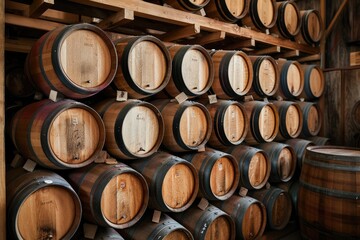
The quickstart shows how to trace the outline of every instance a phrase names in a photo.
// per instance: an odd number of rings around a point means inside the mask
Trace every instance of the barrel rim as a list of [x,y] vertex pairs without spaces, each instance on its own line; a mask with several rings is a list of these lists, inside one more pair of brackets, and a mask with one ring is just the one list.
[[353,151],[357,151],[360,153],[360,148],[342,146],[328,145],[324,146],[307,146],[306,149],[305,157],[306,157],[310,154],[313,156],[318,156],[325,160],[329,158],[332,160],[339,161],[344,161],[348,162],[348,161],[352,162],[356,162],[360,161],[360,154],[359,156],[355,156],[339,155],[331,154],[324,152],[318,152],[314,150],[319,149],[325,149],[323,150],[330,149],[349,150]]

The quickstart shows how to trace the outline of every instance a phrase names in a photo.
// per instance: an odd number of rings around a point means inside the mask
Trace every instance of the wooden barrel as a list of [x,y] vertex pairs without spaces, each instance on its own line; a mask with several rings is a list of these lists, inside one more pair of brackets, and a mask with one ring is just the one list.
[[25,98],[33,96],[35,93],[35,88],[32,84],[31,81],[28,80],[23,67],[17,66],[19,67],[14,67],[7,70],[5,77],[5,85],[7,93],[16,98]]
[[320,12],[314,9],[310,9],[308,10],[304,10],[300,11],[301,19],[301,28],[299,33],[295,38],[298,43],[304,44],[315,45],[319,43],[323,35],[324,31],[324,24],[321,17]]
[[11,123],[11,136],[14,144],[18,150],[25,158],[29,158],[46,168],[58,169],[79,168],[87,165],[94,161],[98,156],[104,145],[105,139],[105,129],[103,121],[97,113],[91,108],[81,103],[71,100],[63,100],[56,102],[47,99],[27,105],[15,114]]
[[295,61],[290,61],[283,59],[278,59],[276,62],[278,63],[278,67],[280,72],[280,86],[276,94],[284,99],[293,99],[300,96],[300,94],[302,94],[304,87],[304,73],[302,67],[302,66],[299,62]]
[[359,226],[360,220],[360,150],[357,148],[350,148],[334,146],[316,146],[307,148],[300,179],[300,186],[298,200],[300,231],[303,236],[309,239],[360,239],[360,230]]
[[291,140],[287,140],[283,143],[290,145],[294,150],[296,154],[297,158],[297,168],[299,171],[301,170],[304,159],[306,148],[314,145],[314,143],[308,140],[300,139],[289,139]]
[[234,146],[238,145],[243,142],[247,134],[249,127],[249,123],[245,108],[238,102],[234,101],[220,100],[213,104],[206,104],[207,109],[208,109],[211,116],[213,128],[211,134],[208,144],[213,147],[220,150],[230,146]]
[[164,126],[163,119],[158,109],[148,102],[137,100],[130,100],[123,102],[119,102],[112,99],[108,99],[95,106],[95,110],[99,112],[105,123],[106,134],[105,147],[110,154],[116,157],[124,160],[140,158],[149,156],[158,150],[163,139],[164,131]]
[[250,240],[255,239],[260,239],[264,232],[266,224],[266,217],[267,215],[265,207],[261,202],[253,198],[247,196],[243,197],[234,195],[225,201],[219,201],[213,202],[214,205],[231,216],[235,222],[236,228],[236,239]]
[[277,108],[279,115],[279,120],[280,122],[279,127],[279,131],[275,139],[275,140],[280,141],[293,138],[296,138],[301,134],[303,125],[303,113],[298,103],[289,101],[276,101],[272,102]]
[[94,239],[97,240],[124,240],[124,239],[117,231],[112,228],[106,228],[100,227],[102,228],[97,228],[96,234]]
[[164,139],[162,145],[171,151],[176,152],[182,152],[192,150],[197,150],[203,147],[208,141],[210,137],[212,128],[211,117],[209,112],[204,105],[196,102],[186,101],[180,104],[167,100],[156,100],[152,102],[161,112],[164,119],[165,129]]
[[277,21],[273,28],[270,31],[276,33],[285,38],[293,39],[299,32],[301,28],[301,17],[300,12],[296,3],[292,0],[288,1],[276,2],[276,10],[278,13]]
[[280,81],[280,76],[278,67],[275,61],[272,57],[268,56],[249,56],[253,64],[253,78],[252,87],[249,92],[251,94],[255,97],[260,98],[270,97],[274,95],[278,90]]
[[210,55],[205,48],[199,45],[174,45],[168,48],[172,58],[172,76],[169,82],[165,88],[165,93],[169,96],[173,98],[179,94],[183,92],[189,97],[195,97],[204,94],[209,90],[212,85],[214,78],[214,66]]
[[212,60],[214,64],[214,80],[211,88],[209,92],[213,94],[216,94],[217,98],[224,99],[236,99],[247,94],[252,86],[253,76],[253,68],[252,63],[250,59],[244,52],[240,51],[229,51],[219,50],[212,53]]
[[199,182],[199,191],[198,196],[203,197],[209,200],[225,200],[232,196],[238,186],[240,174],[239,170],[238,165],[235,159],[232,155],[212,149],[208,148],[203,152],[191,153],[180,156],[184,159],[192,163],[198,172]]
[[183,226],[167,215],[162,213],[158,223],[152,221],[152,215],[149,210],[140,221],[139,223],[132,227],[125,229],[119,230],[122,236],[129,240],[153,240],[157,239],[168,240],[194,240],[192,235],[189,230],[188,230]]
[[271,163],[271,170],[269,180],[269,182],[287,182],[291,180],[294,174],[297,165],[296,160],[296,155],[294,149],[290,145],[279,143],[273,142],[271,143],[264,143],[259,145],[258,147],[266,152],[268,156]]
[[243,106],[244,105],[246,110],[247,116],[249,120],[250,128],[244,141],[249,144],[256,144],[264,142],[270,142],[274,140],[277,135],[279,131],[279,115],[277,110],[274,104],[265,102],[257,101],[250,101],[248,102],[244,102]]
[[234,23],[245,17],[247,13],[248,15],[250,0],[235,0],[231,1],[223,0],[216,0],[214,1],[209,1],[209,2],[205,7],[206,16],[212,18],[223,21]]
[[330,139],[326,137],[314,136],[315,137],[310,137],[306,139],[314,143],[314,145],[319,146],[331,145],[330,140]]
[[48,95],[52,89],[70,98],[84,98],[95,94],[102,90],[110,84],[114,77],[117,69],[117,54],[114,45],[107,35],[99,28],[91,24],[81,23],[82,24],[69,25],[57,28],[41,37],[33,46],[29,54],[27,63],[29,72],[33,81],[44,94]]
[[287,192],[290,196],[292,203],[292,215],[291,219],[297,219],[298,211],[297,202],[298,204],[298,199],[299,185],[299,181],[295,180],[297,181],[292,181],[280,183],[276,184],[275,187],[282,189]]
[[305,99],[308,100],[315,100],[321,97],[324,91],[325,87],[325,78],[322,70],[319,66],[315,65],[302,65],[302,67],[304,74],[304,88],[300,96],[300,97]]
[[163,90],[168,83],[171,75],[171,58],[169,52],[163,43],[155,37],[151,36],[139,36],[137,37],[125,37],[114,41],[118,56],[119,66],[112,85],[114,89],[128,92],[129,97],[138,99],[153,95]]
[[165,152],[157,152],[150,157],[143,159],[139,159],[130,163],[132,167],[140,172],[146,179],[149,186],[150,196],[149,207],[164,212],[180,212],[189,208],[194,201],[198,193],[199,186],[199,182],[196,169],[190,162]]
[[317,103],[313,102],[297,102],[301,108],[303,115],[303,125],[301,133],[302,138],[303,137],[310,137],[318,135],[320,131],[322,124],[322,116],[319,105]]
[[267,155],[263,150],[256,148],[244,145],[240,145],[238,146],[229,148],[226,152],[234,156],[237,162],[240,172],[239,187],[244,187],[248,189],[261,189],[267,182],[269,178],[271,169],[271,163]]
[[352,108],[351,115],[352,122],[356,130],[360,131],[360,100],[358,100],[353,106]]
[[211,0],[162,0],[162,2],[167,4],[174,8],[186,11],[195,12],[200,10],[206,6],[210,1]]
[[7,218],[8,228],[12,237],[11,239],[70,239],[75,233],[80,224],[82,212],[81,202],[76,193],[66,180],[53,172],[42,170],[36,170],[32,172],[28,172],[21,168],[11,170],[7,172],[7,183],[6,187],[7,193]]
[[171,216],[177,221],[185,227],[191,232],[195,239],[200,240],[210,240],[214,239],[219,240],[235,240],[235,223],[233,219],[227,214],[214,206],[210,205],[203,210],[197,207],[198,206],[193,206],[187,210],[181,213],[172,214]]
[[241,21],[242,23],[245,27],[249,27],[253,29],[257,29],[261,31],[265,31],[268,29],[272,28],[276,23],[278,15],[278,13],[276,10],[276,1],[274,0],[251,0],[250,5],[249,14],[244,17]]
[[251,191],[248,195],[258,200],[264,204],[266,208],[267,214],[267,226],[272,229],[276,230],[280,230],[286,227],[290,219],[292,210],[292,203],[290,195],[285,191],[279,188],[273,187],[268,188],[270,189],[263,189],[255,191]]
[[148,204],[149,196],[149,191],[147,183],[143,176],[133,169],[123,163],[119,163],[114,165],[102,164],[95,164],[95,163],[83,168],[68,173],[69,182],[73,185],[81,200],[83,205],[83,216],[85,220],[99,225],[105,227],[110,227],[118,229],[126,228],[131,226],[138,222],[145,212]]

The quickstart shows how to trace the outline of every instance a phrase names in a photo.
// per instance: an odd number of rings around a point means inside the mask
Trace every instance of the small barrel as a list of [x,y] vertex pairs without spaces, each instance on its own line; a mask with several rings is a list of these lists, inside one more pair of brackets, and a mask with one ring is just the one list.
[[249,14],[242,18],[241,23],[246,27],[248,27],[262,31],[266,31],[268,29],[272,28],[276,23],[278,15],[278,13],[276,9],[276,1],[274,0],[251,0],[250,5]]
[[214,64],[214,80],[211,88],[209,92],[212,94],[216,94],[217,98],[224,99],[236,99],[240,97],[245,96],[249,91],[252,85],[253,77],[253,68],[252,63],[250,59],[244,52],[240,51],[229,51],[219,50],[212,53],[212,60]]
[[11,239],[71,239],[75,233],[80,224],[82,212],[81,202],[78,196],[68,182],[60,176],[52,172],[43,170],[36,170],[32,172],[28,172],[21,168],[11,170],[7,172],[7,184],[6,188],[7,192],[7,218],[8,228],[12,237]]
[[99,92],[108,86],[112,81],[116,73],[118,63],[116,50],[113,43],[103,30],[91,24],[81,23],[82,24],[69,25],[57,28],[41,37],[33,46],[29,54],[27,64],[27,68],[32,79],[35,84],[44,94],[49,95],[50,90],[54,90],[70,98],[85,98],[93,95]]
[[313,136],[315,137],[310,137],[306,139],[314,143],[314,145],[319,146],[331,145],[330,138],[317,136]]
[[360,100],[359,100],[353,105],[351,113],[351,118],[353,125],[354,126],[356,130],[360,132]]
[[83,205],[83,217],[88,221],[104,227],[110,227],[118,229],[126,228],[131,226],[138,222],[145,212],[148,204],[149,196],[149,191],[147,183],[143,176],[133,169],[123,163],[119,163],[114,165],[102,164],[95,164],[95,163],[84,168],[78,169],[69,173],[68,177],[70,182],[78,193]]
[[324,24],[321,17],[320,12],[314,9],[310,9],[308,10],[304,10],[300,11],[301,19],[301,28],[299,34],[296,35],[295,38],[297,42],[302,44],[317,45],[320,41],[323,35],[324,31]]
[[215,103],[211,104],[206,104],[207,109],[208,109],[211,116],[213,129],[210,138],[208,142],[209,145],[217,149],[224,149],[225,147],[234,146],[238,145],[243,142],[247,134],[249,127],[249,123],[245,108],[239,102],[227,100],[220,100]]
[[94,161],[98,156],[104,145],[105,139],[105,129],[103,121],[96,111],[84,104],[71,100],[63,100],[56,102],[46,99],[26,106],[16,113],[11,122],[11,136],[14,144],[20,153],[25,157],[31,159],[44,167],[55,169],[79,168],[87,165]]
[[276,62],[278,63],[278,67],[280,72],[280,86],[276,94],[274,94],[281,97],[284,99],[288,99],[290,100],[300,96],[302,94],[304,87],[304,73],[302,67],[302,66],[299,62],[295,61],[290,61],[282,59],[278,59]]
[[235,223],[236,227],[236,239],[241,240],[241,239],[245,240],[260,239],[264,232],[266,224],[267,213],[264,205],[259,201],[253,198],[247,196],[243,197],[234,195],[225,201],[217,201],[212,203],[217,207],[228,214],[232,217]]
[[276,101],[272,102],[277,108],[279,115],[279,120],[280,122],[279,127],[279,131],[275,139],[275,140],[280,141],[293,138],[296,138],[301,134],[303,126],[303,113],[298,103],[289,101]]
[[307,148],[300,179],[300,186],[298,200],[299,221],[301,234],[308,239],[360,239],[360,230],[359,226],[360,220],[360,212],[359,208],[360,200],[360,149],[334,146],[316,146]]
[[163,139],[164,131],[164,123],[160,111],[153,105],[147,102],[139,100],[130,100],[123,102],[119,102],[112,99],[108,99],[96,105],[95,108],[103,119],[105,124],[106,134],[105,148],[111,155],[124,160],[140,158],[149,156],[158,150]]
[[171,216],[177,221],[185,227],[191,232],[195,239],[200,240],[209,240],[213,239],[220,240],[235,240],[235,223],[233,219],[227,214],[221,210],[211,205],[209,205],[203,210],[196,206],[193,206],[187,210],[181,213],[172,214]]
[[181,45],[174,45],[168,48],[172,58],[172,76],[169,82],[165,88],[165,93],[169,96],[173,98],[183,92],[189,97],[196,97],[205,94],[209,90],[213,83],[214,77],[214,66],[210,55],[206,49],[199,45],[189,45],[185,46]]
[[13,67],[6,71],[5,78],[5,85],[7,93],[16,98],[25,98],[33,96],[35,93],[35,88],[32,84],[31,81],[28,80],[26,75],[24,71],[24,68],[19,66],[20,67]]
[[263,150],[256,148],[244,145],[240,145],[235,147],[229,148],[226,152],[234,156],[237,162],[240,172],[240,178],[239,187],[244,187],[248,189],[261,189],[267,182],[269,178],[271,169],[271,163],[267,155]]
[[203,197],[209,200],[225,200],[232,196],[238,186],[240,174],[237,162],[233,156],[229,154],[208,148],[204,152],[192,153],[180,156],[184,159],[192,163],[198,172],[199,182],[199,191],[198,196]]
[[296,154],[297,158],[297,168],[299,171],[301,170],[304,159],[306,148],[314,145],[314,143],[308,140],[300,139],[289,139],[291,140],[287,140],[283,143],[290,145],[294,150]]
[[279,143],[273,142],[271,143],[264,143],[259,145],[258,147],[266,152],[268,156],[271,163],[271,170],[269,180],[269,182],[275,183],[278,182],[287,182],[291,180],[295,172],[297,164],[296,162],[297,158],[294,149],[290,145]]
[[245,142],[249,144],[256,144],[266,142],[270,142],[274,140],[277,135],[279,131],[279,115],[277,110],[274,104],[265,102],[257,101],[250,101],[248,102],[244,102],[244,104],[248,118],[249,118],[250,130],[249,130],[245,139]]
[[258,200],[264,204],[266,208],[267,214],[267,223],[269,228],[276,230],[280,230],[286,227],[289,222],[291,216],[292,210],[292,203],[290,195],[285,191],[279,188],[273,187],[268,188],[270,189],[263,189],[255,191],[250,192],[248,195]]
[[301,108],[303,115],[303,125],[301,133],[302,138],[303,137],[310,137],[318,135],[320,131],[322,124],[322,117],[319,105],[317,103],[311,102],[297,102]]
[[209,112],[205,106],[199,103],[190,101],[185,101],[180,104],[167,100],[156,100],[152,102],[161,112],[164,119],[165,129],[164,139],[162,143],[168,150],[175,152],[182,152],[192,150],[197,150],[203,147],[208,141],[210,137],[212,129],[211,117]]
[[253,78],[252,87],[248,93],[255,95],[254,97],[261,98],[270,97],[274,95],[278,91],[280,82],[280,77],[279,70],[277,64],[273,58],[269,56],[249,56],[253,64]]
[[128,92],[128,97],[139,99],[153,95],[163,90],[170,80],[171,74],[171,58],[169,52],[163,43],[155,37],[151,36],[140,36],[136,37],[125,37],[114,41],[118,56],[119,66],[115,77],[112,84],[114,89]]
[[146,179],[149,186],[150,195],[149,206],[154,209],[164,212],[180,212],[189,208],[194,201],[198,193],[199,186],[199,182],[196,169],[190,162],[165,152],[157,152],[150,157],[143,159],[139,159],[130,163],[132,167],[140,172]]
[[213,0],[208,3],[205,7],[206,16],[212,18],[223,21],[234,23],[238,21],[247,15],[249,11],[250,0],[235,0],[231,1],[223,0]]
[[293,39],[299,32],[301,28],[301,17],[300,12],[296,3],[292,0],[288,1],[276,2],[276,10],[278,13],[277,21],[273,28],[271,28],[271,32],[276,33],[285,38]]
[[302,67],[304,74],[304,87],[303,91],[300,96],[300,97],[305,99],[308,100],[315,100],[321,97],[324,91],[325,87],[325,78],[322,70],[319,66],[315,65],[302,65]]

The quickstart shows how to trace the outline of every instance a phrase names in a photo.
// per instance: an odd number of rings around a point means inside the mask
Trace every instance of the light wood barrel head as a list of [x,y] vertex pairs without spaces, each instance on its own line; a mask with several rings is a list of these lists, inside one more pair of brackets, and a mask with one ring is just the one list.
[[286,147],[282,149],[279,155],[279,163],[278,161],[279,169],[279,176],[281,176],[281,179],[288,179],[292,176],[296,161],[297,160],[293,159],[294,155],[292,153],[289,149],[289,148]]
[[111,55],[108,47],[102,38],[93,31],[85,30],[77,30],[70,33],[64,40],[60,48],[60,63],[63,70],[72,83],[78,86],[86,88],[91,88],[96,87],[104,83],[107,79],[111,71]]
[[295,35],[297,30],[298,30],[299,24],[300,23],[299,18],[298,12],[296,8],[292,3],[287,3],[289,4],[286,4],[284,12],[284,19],[285,25],[290,34]]
[[147,90],[155,90],[159,88],[163,83],[165,79],[167,72],[167,61],[165,57],[163,52],[159,46],[153,42],[149,41],[143,41],[138,43],[132,48],[128,58],[128,62],[129,72],[134,82],[139,88]]
[[189,240],[193,239],[191,238],[190,237],[186,232],[181,229],[177,229],[171,232],[166,236],[162,239],[165,240]]
[[311,39],[315,42],[319,41],[321,37],[322,33],[322,31],[321,27],[322,27],[319,17],[316,13],[312,12],[311,11],[308,15],[308,19],[307,26],[309,35]]
[[225,112],[224,117],[224,121],[223,125],[225,133],[226,138],[232,143],[236,143],[240,141],[243,137],[246,130],[245,128],[246,126],[246,117],[244,113],[241,108],[234,104],[228,107]]
[[162,188],[162,194],[164,202],[167,206],[173,209],[177,209],[181,208],[187,204],[192,198],[194,194],[195,188],[195,183],[196,183],[194,178],[198,176],[193,176],[193,171],[186,164],[180,163],[181,164],[176,164],[169,169],[164,178]]
[[276,72],[275,67],[271,61],[267,59],[264,59],[261,63],[259,69],[259,83],[261,88],[266,95],[267,95],[271,94],[274,90],[276,86]]
[[215,240],[213,239],[220,240],[226,240],[231,239],[231,225],[226,217],[222,216],[220,216],[214,220],[208,227],[205,235],[204,240]]
[[228,70],[229,82],[232,89],[239,95],[240,95],[247,89],[249,85],[251,80],[249,78],[249,67],[248,63],[244,57],[238,54],[234,54],[229,63]]
[[307,118],[307,124],[309,132],[314,136],[317,135],[317,134],[319,130],[320,118],[318,110],[315,105],[314,107],[314,105],[310,107],[309,112]]
[[270,27],[274,20],[274,6],[272,0],[258,0],[257,3],[257,10],[259,18],[262,24],[266,27]]
[[210,177],[210,187],[215,196],[223,196],[227,194],[233,187],[236,173],[236,169],[234,169],[238,166],[234,166],[232,162],[229,158],[225,157],[221,157],[216,161],[211,170]]
[[265,141],[270,141],[276,133],[277,129],[277,123],[276,114],[272,108],[270,106],[266,105],[267,106],[264,106],[260,113],[259,118],[258,120],[260,133],[262,137]]
[[267,160],[265,156],[262,152],[257,152],[251,159],[249,166],[248,175],[250,184],[255,188],[259,186],[259,185],[263,185],[265,180],[268,175],[269,170],[268,168],[268,164]]
[[160,130],[160,124],[158,118],[156,114],[152,109],[145,106],[135,106],[129,110],[124,119],[122,129],[122,138],[127,149],[133,154],[137,156],[141,155],[145,155],[151,151],[157,144],[159,138]]
[[360,150],[356,149],[337,148],[325,147],[324,148],[320,147],[311,147],[311,151],[328,155],[343,156],[347,156],[352,157],[352,156],[356,157],[360,157]]
[[284,224],[287,224],[291,214],[289,213],[289,209],[291,212],[292,206],[291,200],[289,196],[289,195],[282,192],[277,197],[273,206],[272,211],[272,222],[274,226],[284,226]]
[[79,164],[89,159],[94,153],[97,150],[99,142],[101,128],[97,120],[91,112],[81,108],[69,108],[59,113],[55,118],[49,127],[49,136],[48,138],[51,149],[55,156],[61,161],[68,164]]
[[17,218],[17,229],[22,239],[62,239],[69,231],[75,223],[76,217],[76,210],[77,206],[75,205],[74,194],[64,188],[56,186],[48,186],[40,189],[32,193],[23,203],[20,207]]
[[310,87],[311,91],[315,97],[320,97],[322,94],[324,90],[324,83],[325,85],[322,75],[322,74],[316,67],[311,70],[310,77],[309,82],[310,80]]
[[200,107],[194,106],[190,106],[185,109],[180,119],[180,125],[179,129],[181,138],[186,146],[194,147],[198,146],[203,143],[204,139],[206,138],[208,126],[207,118],[206,114]]
[[301,94],[301,92],[303,89],[303,81],[301,71],[303,70],[296,65],[292,63],[288,68],[287,77],[287,86],[290,92],[293,96],[297,96]]
[[116,225],[128,223],[132,220],[138,215],[142,208],[144,204],[144,192],[143,183],[139,177],[134,174],[130,173],[122,173],[112,178],[107,184],[102,194],[101,199],[101,206],[102,212],[105,218],[111,223]]
[[234,17],[238,17],[242,15],[245,8],[246,1],[244,0],[225,0],[225,3],[229,11]]
[[248,208],[243,218],[242,225],[242,234],[245,238],[246,239],[257,239],[262,231],[263,228],[266,221],[266,216],[264,216],[264,212],[262,207],[261,207],[260,203],[252,203]]
[[296,106],[292,105],[290,105],[287,110],[285,122],[287,131],[288,132],[290,136],[294,136],[298,135],[299,130],[301,127],[301,114]]

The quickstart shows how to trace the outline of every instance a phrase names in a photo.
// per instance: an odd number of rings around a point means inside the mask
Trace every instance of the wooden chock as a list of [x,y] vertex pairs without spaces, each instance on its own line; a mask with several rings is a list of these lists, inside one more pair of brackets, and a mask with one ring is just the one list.
[[37,163],[30,159],[27,159],[27,160],[23,166],[23,170],[24,169],[29,172],[33,172],[37,164]]
[[50,90],[49,97],[49,99],[53,101],[54,102],[58,102],[58,101],[63,99],[64,97],[62,94],[54,90]]
[[198,205],[197,204],[198,208],[199,208],[204,211],[209,205],[209,203],[207,199],[203,198],[201,198],[201,199]]
[[210,94],[212,95],[208,95],[209,103],[212,104],[217,103],[217,99],[216,94]]
[[180,94],[175,97],[176,101],[180,104],[184,102],[188,99],[187,95],[183,92],[180,93]]
[[17,168],[23,166],[24,166],[25,162],[25,160],[21,155],[17,154],[16,154],[13,159],[11,163],[11,167],[13,168]]
[[239,193],[239,195],[243,197],[247,196],[248,190],[247,188],[243,187],[241,187]]
[[152,222],[157,223],[159,223],[160,222],[161,212],[162,211],[154,210],[154,212],[152,218]]
[[128,100],[128,93],[125,91],[117,91],[116,100],[116,101],[123,102]]

